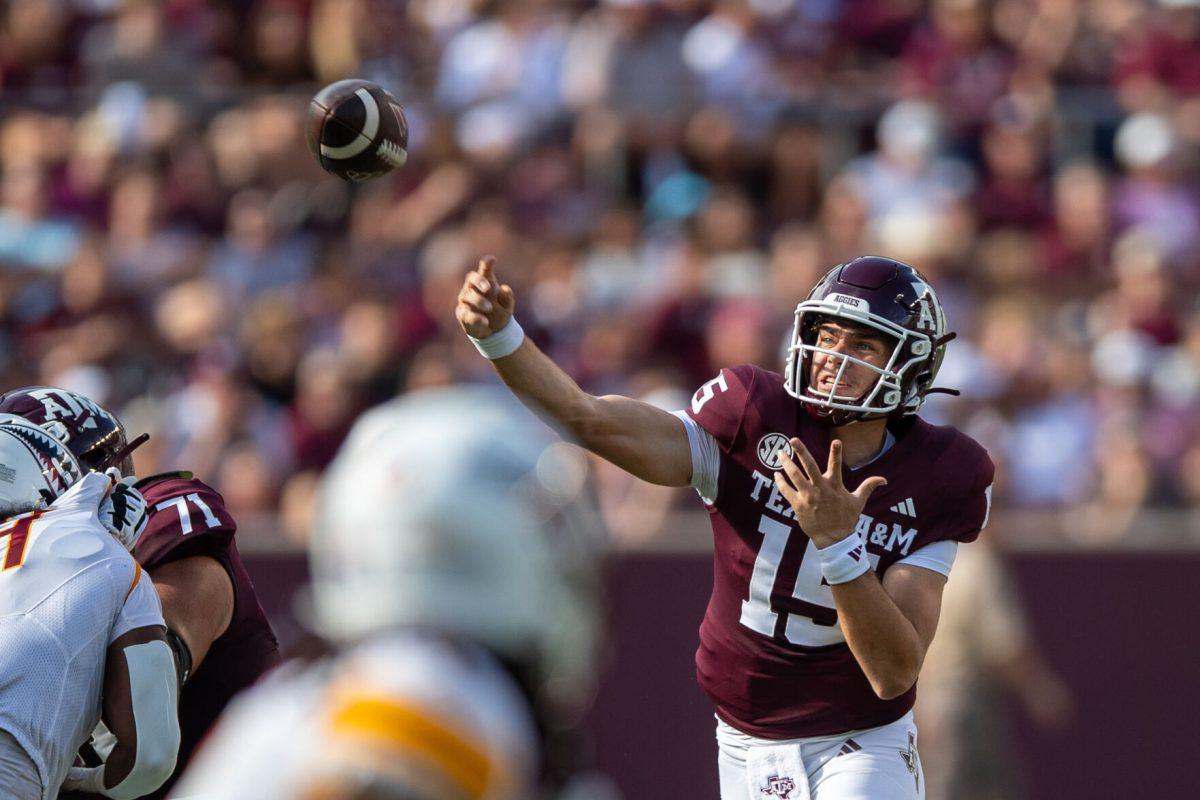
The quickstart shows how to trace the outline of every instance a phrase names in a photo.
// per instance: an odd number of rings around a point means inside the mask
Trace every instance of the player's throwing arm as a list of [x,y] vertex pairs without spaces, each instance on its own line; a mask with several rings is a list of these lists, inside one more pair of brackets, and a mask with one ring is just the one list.
[[646,403],[616,395],[596,397],[586,393],[526,336],[514,316],[515,296],[511,287],[500,282],[495,273],[495,259],[489,256],[481,260],[477,268],[466,275],[456,306],[456,318],[482,354],[490,360],[504,382],[523,400],[533,403],[575,436],[585,447],[641,479],[655,484],[680,487],[690,485],[692,458],[686,430],[678,417]]

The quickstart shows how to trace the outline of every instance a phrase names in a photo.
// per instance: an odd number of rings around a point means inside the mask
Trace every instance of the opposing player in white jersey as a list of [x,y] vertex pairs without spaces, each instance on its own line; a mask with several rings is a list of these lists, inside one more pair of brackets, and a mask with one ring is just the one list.
[[[120,800],[135,798],[155,789],[172,771],[178,740],[175,663],[164,638],[165,629],[155,589],[128,552],[145,525],[145,508],[137,492],[100,473],[84,473],[70,452],[45,431],[19,418],[0,417],[0,789],[7,800],[50,800],[63,784],[83,788]],[[102,717],[113,735],[112,750],[104,768],[71,768],[76,752]]]
[[587,464],[581,450],[563,442],[503,391],[475,388],[419,392],[378,408],[362,417],[323,480],[311,554],[313,585],[309,597],[316,629],[342,648],[338,655],[311,665],[286,665],[232,706],[177,787],[177,797],[199,800],[526,800],[563,795],[563,747],[547,741],[578,722],[593,690],[598,597],[597,552],[604,542],[588,495]]

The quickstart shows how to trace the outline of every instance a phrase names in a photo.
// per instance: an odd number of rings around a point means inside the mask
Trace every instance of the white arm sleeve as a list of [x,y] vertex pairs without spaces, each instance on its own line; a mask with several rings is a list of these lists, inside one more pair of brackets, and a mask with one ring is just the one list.
[[719,446],[714,437],[702,428],[683,410],[671,412],[682,421],[686,430],[691,451],[692,463],[691,485],[706,504],[711,505],[716,501],[720,463],[720,453]]
[[917,552],[899,560],[895,563],[923,567],[927,570],[931,570],[950,578],[950,567],[954,566],[954,555],[959,552],[959,543],[950,538],[921,547]]
[[135,563],[135,572],[123,606],[114,623],[108,642],[110,644],[123,634],[135,628],[153,626],[165,626],[160,600],[149,576]]
[[924,546],[896,563],[920,567],[931,570],[948,577],[955,559],[958,546],[958,542],[953,540],[942,540]]
[[174,657],[165,641],[157,640],[124,648],[130,682],[133,710],[137,734],[135,762],[132,769],[121,782],[107,791],[108,796],[117,800],[132,800],[156,790],[174,771],[180,739],[180,733],[177,716],[178,686]]
[[156,640],[124,647],[123,651],[129,676],[133,716],[136,733],[136,748],[133,766],[124,778],[112,788],[105,788],[103,777],[105,767],[90,769],[72,769],[70,784],[118,800],[134,800],[152,792],[164,783],[174,770],[180,738],[177,714],[177,683],[174,658],[166,641]]

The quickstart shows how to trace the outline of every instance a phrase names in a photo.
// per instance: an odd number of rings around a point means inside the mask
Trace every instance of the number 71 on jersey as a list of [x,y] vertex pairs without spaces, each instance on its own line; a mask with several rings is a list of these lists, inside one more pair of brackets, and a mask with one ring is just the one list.
[[159,502],[153,507],[157,512],[173,507],[178,512],[182,534],[186,535],[194,531],[191,511],[188,506],[189,502],[201,511],[205,528],[215,528],[220,526],[221,522],[198,494],[199,493],[191,493]]

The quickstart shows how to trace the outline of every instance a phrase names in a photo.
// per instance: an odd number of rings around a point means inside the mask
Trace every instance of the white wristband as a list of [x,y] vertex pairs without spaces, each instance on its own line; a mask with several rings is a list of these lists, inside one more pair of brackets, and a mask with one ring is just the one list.
[[482,339],[468,337],[483,356],[491,361],[510,355],[517,350],[525,338],[524,332],[514,316],[505,326],[498,331]]
[[852,533],[850,536],[825,548],[816,550],[825,580],[830,586],[849,582],[859,577],[871,568],[867,555],[865,543],[859,533]]

